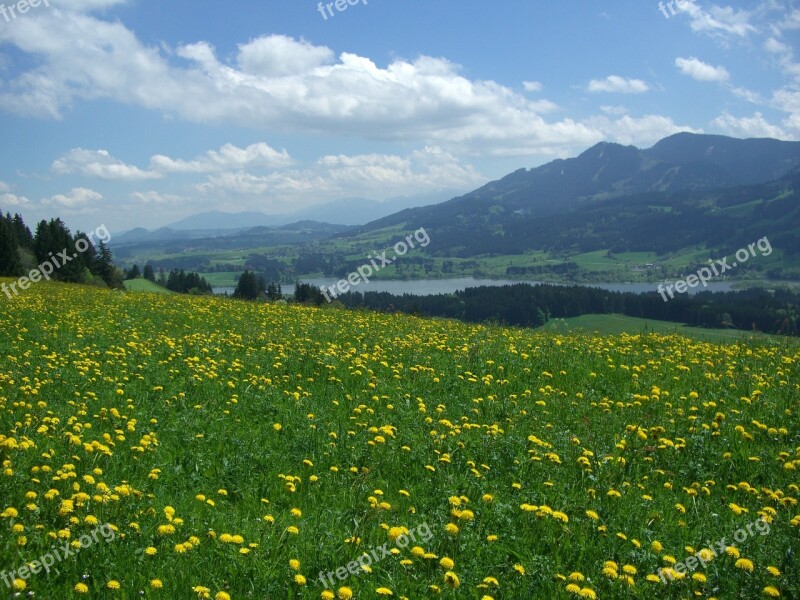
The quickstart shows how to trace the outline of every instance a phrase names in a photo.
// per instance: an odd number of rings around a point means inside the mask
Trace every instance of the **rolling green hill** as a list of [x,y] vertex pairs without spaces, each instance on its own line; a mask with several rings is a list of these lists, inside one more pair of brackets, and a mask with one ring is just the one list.
[[678,334],[697,340],[717,343],[755,339],[762,340],[769,339],[774,337],[758,332],[754,332],[731,329],[716,329],[693,327],[671,322],[639,318],[615,314],[586,314],[578,317],[563,319],[553,319],[537,330],[558,333],[590,333],[605,335],[656,333],[665,335]]
[[163,294],[173,294],[175,293],[146,279],[142,278],[138,278],[136,279],[128,280],[124,281],[124,286],[127,291],[156,293]]

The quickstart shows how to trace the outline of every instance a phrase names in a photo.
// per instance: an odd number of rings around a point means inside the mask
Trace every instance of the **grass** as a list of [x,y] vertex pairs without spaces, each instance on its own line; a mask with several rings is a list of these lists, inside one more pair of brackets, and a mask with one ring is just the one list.
[[136,279],[124,281],[125,290],[139,292],[146,292],[164,294],[173,294],[175,293],[149,280],[142,278],[136,278]]
[[601,335],[636,334],[657,333],[665,335],[679,334],[697,340],[717,342],[744,341],[751,339],[768,340],[777,338],[770,335],[757,332],[727,329],[717,329],[696,327],[665,321],[639,318],[616,314],[588,314],[566,319],[552,319],[539,330],[557,333],[578,332],[593,333]]
[[[44,598],[328,599],[324,573],[331,573],[340,598],[536,599],[598,598],[675,600],[689,597],[756,598],[775,591],[785,598],[799,598],[800,454],[800,347],[795,340],[739,340],[720,345],[676,335],[605,335],[498,328],[403,316],[281,304],[249,304],[221,298],[125,293],[42,282],[0,306],[0,503],[0,562],[21,594]],[[731,548],[670,583],[658,571],[722,541]],[[64,545],[78,546],[89,543],[49,571],[19,578],[19,568]],[[100,524],[114,531],[113,541],[89,539]],[[355,561],[367,553],[376,558],[365,573]]]

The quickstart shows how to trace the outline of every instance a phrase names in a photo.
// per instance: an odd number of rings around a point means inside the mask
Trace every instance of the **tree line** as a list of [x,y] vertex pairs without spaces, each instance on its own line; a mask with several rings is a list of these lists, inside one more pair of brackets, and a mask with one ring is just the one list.
[[615,292],[584,286],[533,285],[523,283],[505,286],[485,286],[466,289],[455,293],[421,296],[408,294],[396,295],[383,292],[347,292],[336,299],[349,308],[365,308],[382,311],[451,318],[469,322],[494,322],[512,326],[537,327],[554,318],[568,318],[588,314],[617,314],[687,324],[693,326],[717,328],[733,328],[796,336],[800,334],[800,293],[782,289],[771,291],[758,288],[727,292],[702,292],[695,295],[682,295],[665,303],[657,292],[640,294],[629,292]]
[[135,263],[130,269],[125,272],[125,279],[130,280],[141,278],[148,280],[176,293],[198,295],[213,294],[213,289],[210,283],[203,277],[195,272],[186,272],[182,269],[173,269],[168,274],[161,268],[157,277],[151,263],[147,263],[142,271]]
[[[19,214],[12,216],[9,212],[4,215],[0,214],[0,276],[13,277],[21,277],[67,250],[71,260],[59,264],[50,277],[56,281],[100,285],[118,289],[122,287],[123,273],[114,266],[111,251],[103,240],[95,247],[90,237],[79,231],[73,235],[60,219],[43,220],[38,223],[33,234]],[[73,252],[79,240],[83,240],[80,245],[85,251]]]

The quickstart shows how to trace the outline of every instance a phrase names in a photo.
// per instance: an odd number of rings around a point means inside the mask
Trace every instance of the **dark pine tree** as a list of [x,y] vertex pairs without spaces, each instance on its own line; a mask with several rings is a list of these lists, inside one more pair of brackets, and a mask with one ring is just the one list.
[[263,280],[260,280],[258,276],[253,272],[246,270],[240,277],[232,297],[247,300],[256,300],[262,291],[265,291],[260,284],[263,284]]

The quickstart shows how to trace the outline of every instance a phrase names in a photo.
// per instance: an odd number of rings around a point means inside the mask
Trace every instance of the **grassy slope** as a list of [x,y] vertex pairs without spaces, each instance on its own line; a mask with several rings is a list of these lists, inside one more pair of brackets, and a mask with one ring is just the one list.
[[149,292],[163,294],[173,294],[175,293],[146,279],[142,278],[138,278],[133,280],[126,280],[124,283],[125,289],[129,291],[140,292]]
[[[319,571],[344,570],[357,557],[384,544],[398,553],[372,564],[372,572],[336,584],[353,587],[355,600],[379,598],[378,588],[390,589],[394,598],[568,600],[569,575],[586,598],[677,599],[690,597],[757,598],[771,584],[786,598],[800,598],[800,572],[784,557],[799,551],[800,445],[800,346],[793,340],[716,345],[674,336],[562,334],[289,305],[258,305],[217,298],[134,294],[42,283],[0,306],[0,453],[5,465],[0,477],[0,565],[10,570],[72,540],[91,533],[95,522],[112,524],[119,532],[114,542],[96,542],[23,583],[38,598],[215,598],[320,599]],[[661,566],[724,538],[755,566],[749,574],[724,553],[698,572],[708,578],[663,584],[655,574]],[[768,531],[745,531],[761,513],[772,521]],[[404,528],[418,533],[417,542],[392,541]],[[447,569],[459,578],[459,590],[448,590]],[[75,584],[87,585],[87,595],[75,594]]]
[[696,340],[718,342],[741,341],[751,339],[770,340],[776,337],[758,332],[692,327],[672,322],[638,318],[616,314],[589,314],[567,319],[553,319],[539,329],[556,333],[578,332],[595,333],[602,335],[657,333],[666,335],[679,334]]

